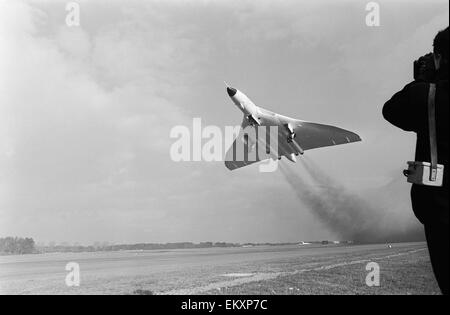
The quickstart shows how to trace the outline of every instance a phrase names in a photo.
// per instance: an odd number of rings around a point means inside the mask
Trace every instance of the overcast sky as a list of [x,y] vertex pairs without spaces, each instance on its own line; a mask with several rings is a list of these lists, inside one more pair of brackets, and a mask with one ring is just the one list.
[[[380,109],[387,99],[412,79],[412,60],[430,51],[434,35],[449,24],[448,1],[380,1],[381,27],[366,27],[366,1],[193,1],[80,1],[80,27],[67,27],[65,1],[16,1],[0,0],[0,235],[30,236],[41,242],[58,241],[89,243],[96,241],[125,242],[225,241],[237,242],[288,241],[334,238],[333,234],[300,203],[280,172],[260,173],[256,165],[230,173],[221,162],[195,162],[175,163],[170,158],[170,129],[177,125],[192,126],[193,117],[200,117],[204,125],[240,125],[242,115],[230,101],[223,84],[224,80],[244,92],[258,105],[295,118],[336,125],[357,132],[364,142],[306,152],[323,170],[355,192],[373,200],[387,188],[401,205],[395,209],[405,222],[414,222],[408,202],[408,187],[401,173],[406,161],[413,159],[415,136],[396,129],[383,120]],[[299,163],[289,167],[301,175],[303,166]]]

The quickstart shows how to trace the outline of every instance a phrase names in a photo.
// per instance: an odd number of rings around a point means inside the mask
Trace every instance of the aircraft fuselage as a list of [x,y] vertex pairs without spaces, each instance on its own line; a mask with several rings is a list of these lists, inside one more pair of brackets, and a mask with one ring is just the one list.
[[[292,162],[296,162],[296,155],[303,154],[303,151],[297,143],[293,140],[295,136],[293,130],[293,126],[283,125],[281,118],[287,118],[284,120],[291,120],[293,119],[266,110],[257,106],[243,93],[235,88],[227,87],[228,94],[233,102],[243,113],[248,123],[252,126],[276,126],[281,129],[280,136],[278,140],[278,154],[277,159],[284,155]],[[290,153],[294,149],[295,153]]]

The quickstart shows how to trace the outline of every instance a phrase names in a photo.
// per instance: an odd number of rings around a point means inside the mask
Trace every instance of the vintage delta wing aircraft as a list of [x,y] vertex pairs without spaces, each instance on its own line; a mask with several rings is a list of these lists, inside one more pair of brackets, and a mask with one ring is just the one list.
[[[227,85],[227,93],[237,107],[243,112],[244,116],[240,132],[233,144],[228,151],[225,158],[225,164],[228,169],[233,170],[239,168],[264,160],[271,159],[280,159],[284,156],[292,162],[296,162],[296,156],[303,154],[306,150],[361,141],[361,139],[357,134],[337,127],[299,120],[280,115],[257,106],[242,92]],[[270,139],[270,132],[266,131],[266,137],[259,137],[258,136],[259,127],[264,127],[269,130],[271,126],[277,127],[277,150],[272,147],[270,143],[275,143],[274,139]],[[258,153],[262,151],[256,147],[262,143],[266,148],[264,157]],[[257,129],[258,131],[253,132],[254,136],[250,137],[250,129]],[[252,151],[256,151],[252,158],[249,158]],[[243,152],[243,154],[239,154],[240,147]],[[261,140],[265,138],[266,142]]]

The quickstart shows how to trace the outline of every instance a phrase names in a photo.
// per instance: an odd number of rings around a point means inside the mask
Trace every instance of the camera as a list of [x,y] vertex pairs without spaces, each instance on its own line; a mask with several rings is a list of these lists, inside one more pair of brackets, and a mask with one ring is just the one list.
[[408,178],[407,181],[412,184],[429,186],[442,187],[443,183],[444,171],[444,165],[440,164],[437,164],[437,167],[434,172],[431,166],[431,163],[427,162],[407,161],[408,169],[404,170],[403,174]]
[[418,60],[414,61],[414,80],[416,80],[428,82],[432,82],[435,80],[436,74],[436,70],[434,60],[434,55],[433,53],[429,53],[419,58]]

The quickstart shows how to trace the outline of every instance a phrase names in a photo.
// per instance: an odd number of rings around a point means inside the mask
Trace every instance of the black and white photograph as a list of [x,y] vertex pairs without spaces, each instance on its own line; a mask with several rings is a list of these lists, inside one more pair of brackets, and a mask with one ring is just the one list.
[[86,0],[0,0],[0,295],[146,295],[156,303],[163,300],[172,311],[192,312],[277,311],[281,300],[296,306],[300,295],[448,295],[449,269],[449,191],[448,187],[449,115],[449,2],[445,0]]

